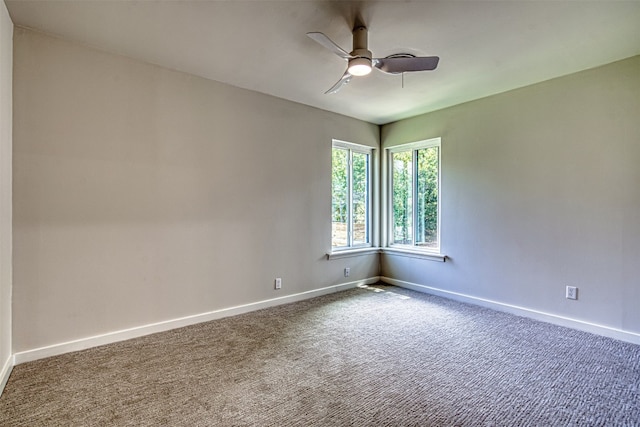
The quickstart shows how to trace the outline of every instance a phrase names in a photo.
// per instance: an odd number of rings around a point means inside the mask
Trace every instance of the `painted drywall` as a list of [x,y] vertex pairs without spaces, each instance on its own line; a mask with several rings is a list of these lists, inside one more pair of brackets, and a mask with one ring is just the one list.
[[4,2],[0,2],[0,393],[11,367],[12,346],[11,325],[12,253],[12,80],[13,58],[13,24],[7,10]]
[[[330,249],[331,138],[379,147],[379,127],[368,123],[92,49],[17,27],[14,36],[14,261],[13,349],[16,353],[88,337],[306,291],[378,275],[378,254],[328,262],[325,255]],[[274,291],[274,277],[283,278],[283,290]],[[344,266],[352,268],[349,280],[343,277]]]
[[[640,56],[630,59],[384,126],[381,131],[382,150],[402,143],[442,136],[442,252],[450,257],[446,263],[383,255],[381,261],[381,275],[408,282],[526,308],[634,333],[640,332],[640,166]],[[579,299],[575,301],[565,299],[565,285],[579,287]]]

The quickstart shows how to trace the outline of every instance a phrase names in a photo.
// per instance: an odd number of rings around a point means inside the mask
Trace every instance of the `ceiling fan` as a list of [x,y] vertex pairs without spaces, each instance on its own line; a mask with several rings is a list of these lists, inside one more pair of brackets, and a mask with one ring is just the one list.
[[382,58],[373,58],[371,51],[368,50],[368,33],[366,27],[362,26],[357,26],[353,31],[353,50],[349,53],[340,47],[324,34],[320,32],[310,32],[306,35],[340,57],[348,61],[348,66],[346,71],[337,83],[324,93],[329,94],[338,92],[344,85],[349,83],[353,76],[363,76],[369,74],[374,67],[385,73],[394,74],[409,72],[434,70],[438,66],[439,57],[435,56],[425,57],[419,57],[409,54],[397,54]]

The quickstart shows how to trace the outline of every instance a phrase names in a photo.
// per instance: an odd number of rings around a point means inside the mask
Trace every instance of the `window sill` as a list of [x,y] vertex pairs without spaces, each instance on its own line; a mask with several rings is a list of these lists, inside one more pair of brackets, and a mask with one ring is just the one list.
[[348,249],[335,251],[327,254],[327,259],[330,260],[358,256],[367,255],[376,253],[380,253],[380,248],[376,247],[363,247],[365,248]]
[[435,261],[442,262],[446,262],[447,256],[440,253],[430,252],[400,248],[385,247],[380,250],[384,254],[407,257],[430,260]]

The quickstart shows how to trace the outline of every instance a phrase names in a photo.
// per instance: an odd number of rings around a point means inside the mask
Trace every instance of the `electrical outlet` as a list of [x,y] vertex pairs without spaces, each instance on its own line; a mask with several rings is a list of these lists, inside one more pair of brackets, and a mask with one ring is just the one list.
[[566,298],[568,299],[577,300],[578,298],[578,288],[573,286],[566,286]]
[[344,270],[344,277],[349,277],[350,273],[350,268],[348,267],[347,266]]
[[282,285],[282,279],[280,278],[276,278],[275,281],[275,289],[277,290],[281,289]]

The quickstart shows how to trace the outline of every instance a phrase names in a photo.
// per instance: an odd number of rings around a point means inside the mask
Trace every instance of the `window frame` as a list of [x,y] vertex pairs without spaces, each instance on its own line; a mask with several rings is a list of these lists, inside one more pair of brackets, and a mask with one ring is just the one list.
[[[431,254],[440,254],[442,241],[441,226],[442,192],[442,182],[441,178],[442,174],[442,149],[441,138],[439,137],[394,146],[387,148],[386,158],[387,164],[387,190],[386,199],[387,219],[386,223],[387,229],[387,248],[401,252],[413,252]],[[416,245],[416,229],[418,210],[416,200],[417,202],[417,151],[424,148],[438,147],[437,194],[438,192],[437,213],[437,247],[425,247]],[[412,244],[402,244],[394,243],[394,231],[393,172],[393,153],[412,151],[412,198],[414,202],[412,204]]]
[[[368,146],[335,139],[332,140],[331,153],[335,148],[347,150],[348,154],[348,171],[347,218],[347,246],[333,246],[333,241],[330,242],[331,252],[333,253],[370,248],[374,245],[373,213],[374,205],[374,192],[375,188],[373,180],[374,174],[374,159],[375,149]],[[367,242],[360,244],[353,245],[353,213],[352,205],[353,197],[352,160],[354,152],[367,155],[366,194],[367,197],[366,206],[367,213],[366,218],[366,237]],[[332,225],[331,240],[333,239],[333,161],[331,164],[332,177],[331,182],[331,203],[332,207],[331,216]]]

